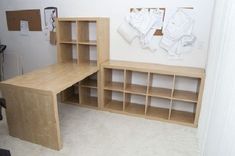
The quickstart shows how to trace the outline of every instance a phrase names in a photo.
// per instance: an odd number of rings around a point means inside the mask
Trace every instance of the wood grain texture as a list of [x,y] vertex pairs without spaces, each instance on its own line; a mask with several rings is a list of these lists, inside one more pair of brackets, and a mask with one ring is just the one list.
[[190,77],[200,78],[205,76],[205,70],[201,68],[186,67],[174,66],[157,64],[145,63],[135,62],[121,61],[117,61],[111,60],[102,64],[103,67],[106,67],[118,69],[126,69],[134,71],[142,72],[146,72],[146,71],[154,73],[170,75],[174,75]]
[[[106,99],[105,103],[109,103],[109,109],[103,109],[108,111],[131,115],[164,121],[190,126],[197,127],[198,123],[199,114],[200,114],[201,101],[203,93],[205,73],[205,70],[200,68],[182,67],[164,65],[144,63],[135,62],[119,61],[112,61],[112,60],[102,64],[101,68],[102,76],[102,89],[105,90],[117,90],[123,93],[123,101],[118,102],[119,104],[123,102],[123,111],[117,110],[114,104],[116,103],[109,99],[108,102]],[[198,89],[194,92],[186,90],[179,90],[175,89],[176,76],[183,76],[187,79],[195,78],[198,82]],[[161,86],[161,88],[152,86],[153,80],[154,79],[153,74],[161,74],[171,76],[173,77],[173,82],[171,88],[165,88]],[[190,103],[194,104],[195,108],[194,112],[186,112],[172,109],[173,107],[173,101],[178,101]],[[117,84],[112,81],[112,74],[110,74],[112,70],[124,70],[124,87],[123,91],[121,88],[123,84]],[[137,85],[132,83],[132,79],[135,78],[133,72],[142,72],[148,74],[147,79],[147,85]],[[159,108],[151,105],[151,97],[163,98],[169,100],[169,109],[163,108]],[[131,94],[136,95],[141,95],[146,97],[145,102],[141,105],[135,104],[131,102]],[[111,95],[102,95],[102,98],[104,98]]]
[[79,65],[78,64],[71,62],[67,62],[69,63],[60,63],[48,66],[48,67],[42,69],[36,70],[30,73],[10,79],[0,83],[24,87],[46,91],[50,91],[56,94],[60,92],[85,78],[98,71],[98,68],[95,66],[91,66],[86,64],[82,65],[83,64]]
[[59,122],[58,111],[57,106],[56,95],[49,91],[44,91],[36,89],[33,89],[11,85],[1,83],[0,85],[3,96],[6,99],[7,105],[6,113],[9,130],[10,135],[28,141],[48,147],[54,149],[58,150],[62,147],[60,135]]

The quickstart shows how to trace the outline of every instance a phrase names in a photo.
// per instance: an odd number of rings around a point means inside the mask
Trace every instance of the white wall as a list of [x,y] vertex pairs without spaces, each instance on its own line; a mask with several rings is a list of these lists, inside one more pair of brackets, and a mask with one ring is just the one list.
[[[214,0],[163,0],[121,0],[117,1],[105,0],[29,0],[4,0],[0,2],[0,17],[1,21],[0,28],[0,38],[2,42],[8,45],[7,52],[15,53],[22,56],[22,60],[24,72],[30,71],[36,68],[51,64],[56,62],[56,48],[49,45],[48,41],[45,40],[45,37],[42,32],[30,32],[28,37],[19,36],[19,32],[8,32],[5,17],[5,11],[10,10],[39,8],[43,14],[43,7],[54,6],[58,7],[60,17],[81,16],[101,16],[110,17],[111,23],[111,37],[110,35],[111,43],[111,59],[127,60],[132,61],[150,62],[157,63],[187,66],[204,67],[206,63],[207,47],[210,29],[210,25],[213,3]],[[186,7],[188,6],[193,6],[196,13],[195,20],[196,18],[196,23],[194,32],[200,42],[191,53],[184,55],[183,60],[172,60],[168,59],[168,55],[164,51],[160,50],[154,53],[147,50],[142,50],[137,40],[133,45],[127,44],[116,31],[117,27],[120,25],[130,8],[135,7]],[[43,15],[42,20],[43,22]]]
[[234,106],[235,98],[235,64],[234,60],[235,56],[234,49],[235,51],[235,29],[234,31],[235,23],[235,2],[232,0],[217,0],[215,10],[212,33],[211,37],[208,63],[207,70],[207,76],[205,86],[205,91],[203,100],[202,105],[202,111],[200,119],[199,130],[199,135],[202,151],[202,155],[207,156],[234,156],[235,154],[235,105]]

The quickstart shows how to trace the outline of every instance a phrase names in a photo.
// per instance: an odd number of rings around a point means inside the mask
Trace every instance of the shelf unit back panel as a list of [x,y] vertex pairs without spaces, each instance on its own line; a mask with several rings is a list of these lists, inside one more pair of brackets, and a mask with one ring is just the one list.
[[[197,127],[197,124],[200,111],[200,107],[203,90],[204,79],[205,75],[204,69],[197,68],[181,67],[169,66],[134,62],[116,61],[109,61],[102,64],[102,80],[104,83],[102,93],[108,92],[117,91],[112,85],[117,83],[114,80],[114,75],[112,71],[122,71],[121,77],[124,77],[123,86],[124,84],[124,89],[117,90],[122,93],[123,101],[119,101],[119,105],[123,103],[123,110],[121,113],[140,116],[144,116],[147,118],[162,120]],[[108,95],[103,95],[104,99]],[[140,78],[138,80],[132,80]],[[136,98],[139,96],[140,98]]]

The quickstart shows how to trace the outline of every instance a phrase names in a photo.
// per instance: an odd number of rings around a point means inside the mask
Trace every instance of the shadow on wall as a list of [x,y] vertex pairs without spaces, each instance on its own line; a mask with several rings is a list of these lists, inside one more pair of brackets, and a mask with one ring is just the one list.
[[6,52],[4,55],[3,72],[4,70],[4,80],[6,80],[10,78],[14,77],[18,75],[22,75],[22,71],[23,71],[21,60],[22,57],[18,54],[11,52]]

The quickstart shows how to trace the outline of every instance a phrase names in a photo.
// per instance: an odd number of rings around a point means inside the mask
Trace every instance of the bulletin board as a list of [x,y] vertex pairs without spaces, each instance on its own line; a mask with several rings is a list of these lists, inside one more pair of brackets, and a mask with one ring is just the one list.
[[33,10],[24,10],[10,11],[6,11],[6,18],[9,32],[10,31],[20,31],[20,21],[28,21],[29,29],[29,31],[42,31],[41,22],[41,18],[40,11],[39,9],[35,9]]
[[[162,36],[163,34],[163,26],[161,29],[157,29],[155,33],[153,34],[156,36]],[[163,14],[162,21],[164,22],[166,10],[166,8],[158,8],[164,12]],[[131,8],[130,11],[131,12],[135,9],[139,10],[144,9],[142,8]],[[158,9],[156,8],[144,8],[146,9],[150,10],[153,9]]]

